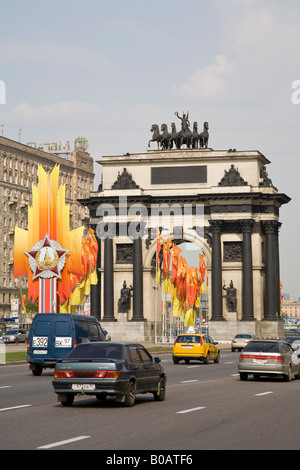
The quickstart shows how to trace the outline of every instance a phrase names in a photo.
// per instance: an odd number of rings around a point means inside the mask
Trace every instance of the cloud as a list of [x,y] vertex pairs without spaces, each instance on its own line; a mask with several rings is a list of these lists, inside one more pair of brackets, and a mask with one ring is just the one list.
[[230,78],[234,68],[234,64],[228,60],[227,55],[218,55],[213,64],[204,67],[200,69],[193,74],[189,75],[186,83],[180,86],[174,86],[172,91],[176,94],[178,93],[185,97],[206,100],[213,100],[226,94],[228,78]]
[[300,9],[294,3],[264,0],[215,0],[213,4],[216,12],[222,20],[221,25],[219,46],[219,53],[213,63],[206,64],[188,76],[183,84],[174,86],[172,90],[176,95],[212,103],[238,103],[244,105],[272,104],[279,98],[285,101],[290,84],[294,80],[298,79],[296,59],[300,53],[299,33]]

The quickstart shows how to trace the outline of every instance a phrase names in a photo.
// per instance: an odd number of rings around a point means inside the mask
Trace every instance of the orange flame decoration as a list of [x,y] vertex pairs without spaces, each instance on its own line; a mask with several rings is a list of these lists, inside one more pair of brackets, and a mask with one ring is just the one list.
[[[34,244],[41,240],[48,234],[50,239],[55,240],[65,249],[69,250],[66,256],[66,262],[64,268],[61,273],[61,279],[57,279],[57,292],[61,303],[67,302],[71,297],[71,292],[74,282],[73,276],[84,277],[91,267],[88,262],[85,266],[82,259],[82,245],[84,226],[70,231],[69,222],[69,217],[70,213],[69,204],[65,204],[65,184],[58,186],[59,174],[59,165],[55,166],[49,177],[43,167],[38,165],[39,188],[32,184],[32,206],[28,206],[28,231],[15,226],[14,259],[14,277],[16,278],[28,274],[28,297],[35,301],[37,300],[39,293],[39,279],[33,279],[33,273],[30,268],[28,258],[25,253],[26,250],[30,250]],[[94,255],[93,258],[94,266],[96,263]],[[93,246],[94,253],[97,252]]]
[[[157,245],[157,257],[162,243],[163,243],[163,293],[171,293],[171,302],[173,305],[173,317],[180,317],[184,322],[185,326],[195,326],[196,308],[200,306],[200,295],[207,291],[208,287],[208,275],[205,255],[199,254],[199,268],[188,266],[185,258],[180,255],[181,251],[179,247],[172,243],[169,238],[165,241],[158,232]],[[169,270],[170,266],[170,251],[172,248],[172,281],[170,282]],[[160,275],[156,280],[160,283]]]

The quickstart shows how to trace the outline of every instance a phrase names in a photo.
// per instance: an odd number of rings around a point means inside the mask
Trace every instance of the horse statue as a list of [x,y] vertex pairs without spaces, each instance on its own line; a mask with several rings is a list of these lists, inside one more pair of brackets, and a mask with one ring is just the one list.
[[159,131],[159,126],[157,124],[153,124],[150,131],[153,132],[152,139],[149,141],[148,146],[149,148],[151,143],[152,142],[157,142],[158,147],[158,151],[161,141],[162,137]]
[[192,139],[192,134],[189,128],[184,131],[180,131],[178,134],[179,140],[179,148],[181,148],[181,146],[185,144],[188,149],[191,147]]
[[198,133],[198,122],[193,122],[193,132],[190,129],[189,113],[179,116],[178,112],[174,112],[175,116],[181,120],[181,129],[178,133],[176,130],[176,126],[174,122],[171,123],[171,133],[169,133],[167,124],[161,124],[161,128],[159,130],[159,125],[153,124],[150,131],[153,132],[152,139],[148,142],[148,147],[150,147],[151,142],[157,142],[158,150],[171,150],[175,143],[176,149],[181,149],[182,145],[186,145],[186,148],[190,149],[191,148],[195,149],[200,148],[208,148],[209,132],[208,133],[209,125],[208,121],[203,123],[203,132]]
[[208,148],[209,133],[208,131],[209,127],[209,123],[208,122],[204,122],[203,128],[203,132],[201,133],[200,134],[199,140],[200,142],[200,148]]
[[171,143],[171,135],[170,133],[169,135],[167,123],[166,125],[165,123],[161,125],[161,129],[162,133],[161,138],[161,144],[162,150],[168,150],[172,147],[170,147]]
[[194,122],[193,127],[192,137],[191,144],[193,149],[198,148],[198,144],[200,136],[198,132],[198,123],[196,122]]
[[175,144],[176,148],[179,149],[180,149],[180,139],[178,138],[178,134],[176,129],[176,125],[173,121],[171,124],[170,145],[170,149],[172,149],[174,144]]

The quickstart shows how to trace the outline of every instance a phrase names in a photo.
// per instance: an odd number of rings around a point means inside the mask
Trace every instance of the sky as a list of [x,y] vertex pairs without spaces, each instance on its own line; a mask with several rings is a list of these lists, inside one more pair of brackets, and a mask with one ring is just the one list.
[[292,299],[300,297],[300,252],[299,248],[300,158],[300,81],[300,0],[184,0],[53,0],[49,2],[38,0],[0,0],[0,135],[23,143],[72,141],[79,136],[88,138],[90,155],[94,158],[95,188],[100,184],[101,166],[97,163],[103,155],[146,152],[151,135],[150,128],[153,123],[173,122],[175,110],[181,114],[188,111],[192,122],[210,122],[210,146],[215,150],[258,150],[269,159],[268,174],[279,191],[292,198],[291,202],[280,209],[281,278],[284,292],[290,293]]

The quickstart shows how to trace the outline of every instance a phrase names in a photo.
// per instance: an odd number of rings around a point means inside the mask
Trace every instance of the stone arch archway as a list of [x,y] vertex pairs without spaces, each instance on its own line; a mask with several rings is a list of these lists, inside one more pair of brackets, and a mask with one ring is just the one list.
[[[156,268],[157,240],[153,240],[144,257],[144,273],[150,273],[149,277],[151,280],[152,288],[148,293],[148,302],[150,299],[150,304],[154,306],[155,310],[154,320],[155,324],[155,340],[158,342],[172,342],[178,333],[185,331],[184,320],[173,315],[173,304],[170,302],[171,294],[163,294],[161,281],[158,285],[156,276],[157,274]],[[209,285],[211,284],[210,277],[211,253],[211,249],[206,240],[195,233],[183,231],[182,238],[179,239],[174,236],[174,233],[162,233],[162,237],[170,240],[178,246],[187,245],[193,245],[193,249],[189,250],[185,247],[182,247],[182,251],[180,255],[184,258],[187,258],[188,266],[199,267],[199,254],[204,254],[207,261]],[[207,293],[201,295],[201,303],[199,308],[197,308],[197,323],[203,317],[207,322],[209,318],[209,306],[211,302]],[[172,263],[170,269],[170,275],[172,275]],[[208,292],[212,291],[208,285]]]
[[[97,211],[100,205],[109,204],[113,209],[116,228],[112,239],[107,242],[101,240],[98,289],[102,312],[92,306],[92,314],[105,321],[117,322],[116,307],[121,283],[126,279],[128,284],[133,281],[134,274],[138,273],[134,299],[135,311],[131,311],[126,326],[128,330],[132,329],[132,321],[151,322],[152,309],[151,301],[154,289],[152,263],[156,250],[155,240],[147,238],[134,242],[127,233],[126,228],[134,218],[146,219],[155,205],[159,210],[166,206],[170,221],[170,237],[174,240],[175,221],[177,226],[182,226],[182,208],[189,207],[191,211],[187,211],[188,221],[181,240],[192,243],[202,249],[208,261],[211,334],[217,339],[231,338],[237,330],[277,337],[281,334],[280,318],[279,263],[279,211],[281,206],[289,202],[289,197],[279,192],[265,176],[265,166],[271,162],[258,151],[213,150],[201,149],[170,150],[112,156],[104,156],[101,161],[103,169],[103,183],[97,194],[81,202],[90,208],[91,224],[100,224],[105,216]],[[234,319],[229,319],[223,289],[224,284],[229,285],[232,278],[237,291],[237,311]],[[204,234],[202,239],[197,233],[197,207],[203,205]],[[126,257],[119,259],[116,255],[122,246],[126,248]],[[148,218],[144,227],[156,226],[156,222],[149,224]],[[139,203],[143,210],[139,215],[136,208]],[[123,174],[122,181],[115,181],[119,174]],[[126,206],[122,206],[121,199],[126,199]],[[136,209],[128,212],[130,206]]]

